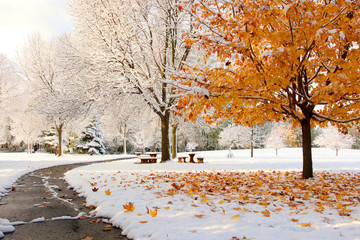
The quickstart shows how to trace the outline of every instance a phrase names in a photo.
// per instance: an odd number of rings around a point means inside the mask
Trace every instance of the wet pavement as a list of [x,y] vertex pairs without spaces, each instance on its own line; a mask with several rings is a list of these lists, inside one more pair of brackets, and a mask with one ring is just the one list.
[[76,167],[92,164],[94,162],[59,166],[38,170],[23,176],[18,180],[17,184],[8,195],[0,199],[0,218],[8,219],[12,223],[16,222],[14,232],[5,234],[5,237],[1,240],[36,240],[63,239],[70,240],[91,239],[95,240],[99,239],[104,240],[116,239],[123,240],[129,239],[121,234],[121,229],[116,228],[107,223],[107,219],[95,219],[88,213],[92,210],[85,206],[85,198],[79,197],[68,185],[63,179],[64,173]]

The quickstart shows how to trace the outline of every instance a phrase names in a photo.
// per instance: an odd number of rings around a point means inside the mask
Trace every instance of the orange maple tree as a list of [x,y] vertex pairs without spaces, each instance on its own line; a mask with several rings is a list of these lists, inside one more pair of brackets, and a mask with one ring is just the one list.
[[259,0],[255,1],[245,0],[194,0],[190,11],[196,20],[197,34],[188,36],[186,41],[189,47],[197,47],[204,51],[204,62],[193,67],[184,68],[186,75],[181,81],[184,87],[197,90],[183,95],[179,102],[179,108],[190,120],[205,112],[205,116],[208,120],[232,118],[234,122],[249,126],[266,121],[289,121],[302,128],[303,156],[303,178],[307,179],[313,177],[311,146],[311,127],[329,122],[339,125],[360,119],[359,40],[359,9],[360,5],[358,1],[350,0],[322,0],[318,1],[308,0],[295,1],[287,0]]

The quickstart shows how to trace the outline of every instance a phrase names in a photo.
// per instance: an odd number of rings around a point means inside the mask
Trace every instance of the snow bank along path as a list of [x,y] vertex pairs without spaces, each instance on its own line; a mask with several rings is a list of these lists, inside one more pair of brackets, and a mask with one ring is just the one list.
[[109,217],[112,224],[123,229],[123,233],[134,240],[141,239],[315,239],[360,239],[360,184],[360,150],[342,150],[339,157],[335,157],[335,152],[327,149],[313,149],[315,176],[312,180],[301,180],[301,149],[281,149],[278,157],[273,150],[255,150],[255,158],[251,160],[249,151],[233,151],[235,159],[224,159],[228,151],[206,152],[200,154],[205,157],[205,164],[188,164],[171,162],[164,164],[135,164],[136,160],[130,160],[108,163],[101,163],[75,169],[66,173],[65,179],[82,195],[86,197],[87,204],[95,206],[93,213],[96,216]]

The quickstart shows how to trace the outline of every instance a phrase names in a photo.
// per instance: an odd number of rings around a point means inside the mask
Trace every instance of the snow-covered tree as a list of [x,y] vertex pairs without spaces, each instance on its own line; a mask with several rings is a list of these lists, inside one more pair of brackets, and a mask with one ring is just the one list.
[[337,128],[333,126],[331,126],[326,128],[322,129],[322,133],[318,135],[314,141],[315,144],[321,147],[329,148],[335,150],[336,152],[336,156],[338,156],[338,152],[340,149],[349,148],[354,144],[354,138],[350,135],[346,135],[340,132],[339,132]]
[[227,127],[220,133],[219,138],[219,144],[223,146],[225,146],[229,148],[229,153],[228,157],[232,157],[231,148],[234,147],[239,147],[243,148],[252,146],[251,145],[251,137],[252,133],[251,128],[237,125],[231,125]]
[[140,115],[140,120],[141,119],[139,127],[135,133],[134,133],[130,136],[130,140],[135,147],[141,148],[143,152],[145,152],[145,148],[153,148],[155,152],[158,144],[159,144],[160,134],[160,129],[159,125],[158,120],[151,111],[148,111]]
[[[117,148],[122,141],[123,150],[123,154],[127,153],[126,149],[128,138],[130,134],[136,132],[144,126],[144,120],[149,120],[150,122],[149,116],[145,116],[146,108],[147,107],[140,96],[136,95],[124,94],[123,96],[113,99],[112,103],[106,104],[106,108],[101,118],[102,126],[104,134],[104,139],[108,142],[113,142],[115,148]],[[106,102],[110,102],[107,99]]]
[[57,154],[58,139],[56,135],[57,133],[55,127],[51,127],[50,130],[47,130],[43,131],[42,137],[41,144],[43,144],[46,150],[52,153],[55,153],[56,156]]
[[26,143],[27,147],[27,153],[32,153],[33,145],[35,142],[39,140],[39,136],[41,135],[41,130],[40,126],[44,126],[43,119],[39,115],[29,109],[24,112],[18,114],[14,121],[12,132],[16,137],[16,141],[18,142],[23,141]]
[[197,143],[193,142],[188,142],[186,146],[187,151],[191,151],[190,152],[195,150],[198,145]]
[[[178,96],[173,86],[168,83],[171,79],[171,75],[183,69],[184,65],[189,59],[191,48],[186,48],[182,35],[188,32],[193,28],[190,16],[187,11],[182,11],[178,4],[180,0],[155,0],[141,1],[125,0],[121,1],[115,0],[70,0],[69,5],[70,11],[74,18],[74,28],[79,39],[94,63],[93,66],[108,70],[103,72],[114,74],[119,74],[106,79],[113,82],[114,90],[121,88],[134,94],[139,94],[161,120],[162,157],[161,161],[163,162],[171,159],[170,152],[170,120],[172,109],[177,102]],[[104,76],[102,80],[105,85]]]
[[86,79],[86,75],[81,67],[83,64],[72,44],[71,36],[65,35],[56,38],[46,42],[40,35],[31,35],[28,39],[19,56],[19,61],[22,72],[33,88],[27,90],[31,92],[33,97],[30,101],[31,108],[43,115],[47,120],[53,122],[57,131],[58,141],[58,156],[61,156],[63,152],[63,147],[62,143],[63,131],[67,123],[87,110],[89,105],[94,101],[87,96],[84,88],[79,83],[79,79]]
[[269,128],[270,124],[265,124],[263,125],[255,125],[252,127],[248,127],[236,125],[231,125],[227,127],[220,133],[219,138],[219,144],[224,146],[228,146],[229,148],[233,147],[250,148],[251,152],[251,157],[253,157],[253,152],[254,148],[263,147],[265,141],[265,137]]
[[84,132],[83,130],[82,135],[80,138],[80,144],[77,146],[79,150],[83,153],[87,153],[91,155],[103,155],[106,153],[106,149],[103,142],[102,132],[99,124],[95,117],[90,123],[90,124],[86,126]]
[[0,107],[1,111],[0,118],[0,144],[6,148],[10,146],[14,142],[14,138],[12,130],[15,116],[17,112],[17,100],[19,100],[19,96],[23,96],[21,102],[26,101],[22,93],[22,89],[23,85],[20,77],[16,69],[15,63],[11,61],[4,55],[0,53]]
[[288,129],[285,125],[281,125],[273,127],[269,134],[267,136],[265,142],[265,147],[275,149],[276,153],[277,156],[278,154],[278,150],[282,148],[286,147],[286,142],[288,138],[289,127]]

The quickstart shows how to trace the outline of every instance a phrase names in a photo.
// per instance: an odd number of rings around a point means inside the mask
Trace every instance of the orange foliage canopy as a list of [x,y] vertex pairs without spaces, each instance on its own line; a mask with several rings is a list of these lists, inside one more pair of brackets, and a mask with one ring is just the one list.
[[211,114],[207,116],[210,121],[234,117],[234,122],[250,125],[268,120],[273,121],[288,119],[298,126],[304,120],[314,123],[321,123],[329,120],[335,123],[343,123],[359,119],[360,114],[359,35],[360,31],[359,2],[351,0],[322,0],[318,1],[308,0],[295,1],[283,0],[241,0],[195,0],[190,10],[197,22],[198,34],[194,36],[188,36],[187,44],[193,47],[197,46],[205,52],[204,63],[195,67],[184,69],[188,76],[182,84],[207,91],[206,97],[202,94],[186,94],[179,100],[179,108],[186,113],[188,119],[194,119],[199,114],[212,108]]

